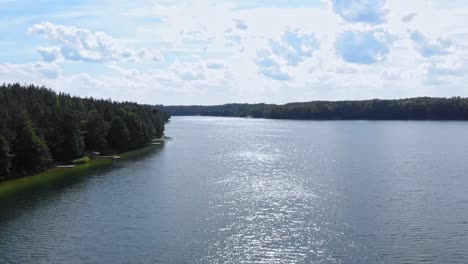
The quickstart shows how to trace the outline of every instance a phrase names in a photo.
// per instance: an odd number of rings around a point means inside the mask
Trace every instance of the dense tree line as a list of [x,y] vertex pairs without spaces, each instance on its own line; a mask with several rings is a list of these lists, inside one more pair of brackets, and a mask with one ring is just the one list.
[[159,111],[151,106],[125,102],[114,102],[110,100],[98,100],[91,98],[84,99],[53,91],[42,87],[30,86],[23,86],[18,84],[0,85],[0,181],[23,176],[39,172],[47,168],[55,162],[65,162],[82,157],[88,152],[96,151],[106,153],[121,152],[146,146],[154,138],[163,137],[164,127],[169,118],[167,114]]
[[283,105],[261,104],[230,104],[214,106],[156,106],[161,110],[175,116],[188,115],[240,117],[251,117],[275,119],[321,120],[468,120],[468,99],[459,97],[447,98],[436,98],[423,97],[419,98],[392,100],[377,100],[349,101],[318,101],[299,103],[292,103]]

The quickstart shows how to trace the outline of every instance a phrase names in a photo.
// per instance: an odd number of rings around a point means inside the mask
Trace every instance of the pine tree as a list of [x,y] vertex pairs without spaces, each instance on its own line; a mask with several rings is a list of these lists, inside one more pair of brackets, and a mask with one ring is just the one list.
[[[164,130],[165,116],[151,106],[125,102],[121,103],[108,100],[99,100],[91,98],[82,99],[62,93],[58,94],[49,89],[32,85],[25,86],[18,84],[5,84],[0,86],[0,150],[0,181],[13,178],[36,173],[46,168],[52,161],[65,162],[82,157],[86,151],[103,151],[110,150],[123,151],[148,144],[150,138]],[[137,128],[132,130],[134,142],[130,146],[130,137],[129,124]],[[128,124],[126,123],[128,114],[132,115]],[[113,122],[112,133],[108,129]]]
[[64,116],[63,115],[62,130],[63,135],[62,150],[60,160],[67,161],[83,157],[84,155],[85,146],[82,134],[79,113],[73,110],[67,109]]
[[110,128],[108,134],[108,141],[110,145],[120,151],[123,151],[128,150],[129,145],[130,134],[128,129],[124,121],[119,116],[115,116],[112,120]]
[[134,149],[138,148],[143,147],[149,142],[150,138],[147,134],[145,127],[138,115],[137,115],[133,112],[129,112],[125,117],[125,121],[127,128],[128,128],[130,137],[129,146],[130,149]]
[[96,110],[92,110],[87,116],[85,134],[86,132],[85,138],[85,142],[87,149],[94,150],[102,150],[107,144],[107,139],[106,139],[109,127],[109,126],[102,116]]
[[0,137],[0,181],[5,180],[9,178],[9,176],[11,165],[11,158],[9,143],[1,134]]
[[37,135],[32,123],[26,113],[21,113],[14,119],[15,127],[14,132],[13,151],[15,155],[13,158],[13,165],[21,174],[34,173],[46,169],[51,161],[51,157],[46,144],[44,140]]

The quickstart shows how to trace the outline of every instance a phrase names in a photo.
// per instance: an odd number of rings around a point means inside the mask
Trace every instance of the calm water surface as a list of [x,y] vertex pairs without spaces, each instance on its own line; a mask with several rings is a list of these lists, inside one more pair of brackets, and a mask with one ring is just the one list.
[[0,263],[344,263],[468,263],[468,122],[370,122],[366,121],[340,122],[286,121],[199,117],[174,117],[166,132],[175,139],[150,155],[129,161],[121,161],[112,167],[84,177],[53,183],[46,189],[32,190],[0,201]]

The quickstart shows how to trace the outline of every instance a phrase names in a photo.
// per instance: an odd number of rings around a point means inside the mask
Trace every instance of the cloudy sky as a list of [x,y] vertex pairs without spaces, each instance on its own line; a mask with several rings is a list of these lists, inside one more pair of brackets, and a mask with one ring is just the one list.
[[125,1],[95,0],[0,0],[0,82],[35,83],[75,95],[135,101],[152,104],[216,104],[232,102],[257,102],[280,103],[295,101],[414,97],[419,96],[468,96],[468,2],[464,0],[251,0],[140,0]]

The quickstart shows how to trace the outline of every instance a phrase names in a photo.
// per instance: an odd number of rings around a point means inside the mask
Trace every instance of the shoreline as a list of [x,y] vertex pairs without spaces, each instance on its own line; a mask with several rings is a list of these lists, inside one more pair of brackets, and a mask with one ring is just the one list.
[[[38,186],[47,185],[54,181],[67,177],[78,177],[90,172],[93,170],[108,167],[109,167],[117,160],[112,158],[98,158],[94,159],[91,159],[87,162],[83,164],[77,164],[73,167],[66,168],[64,167],[57,167],[51,168],[38,174],[28,176],[21,178],[8,180],[6,181],[0,182],[0,199],[5,198],[16,193]],[[125,160],[134,157],[147,154],[148,153],[159,148],[164,144],[159,145],[151,145],[138,149],[117,154],[120,158],[118,159]]]

